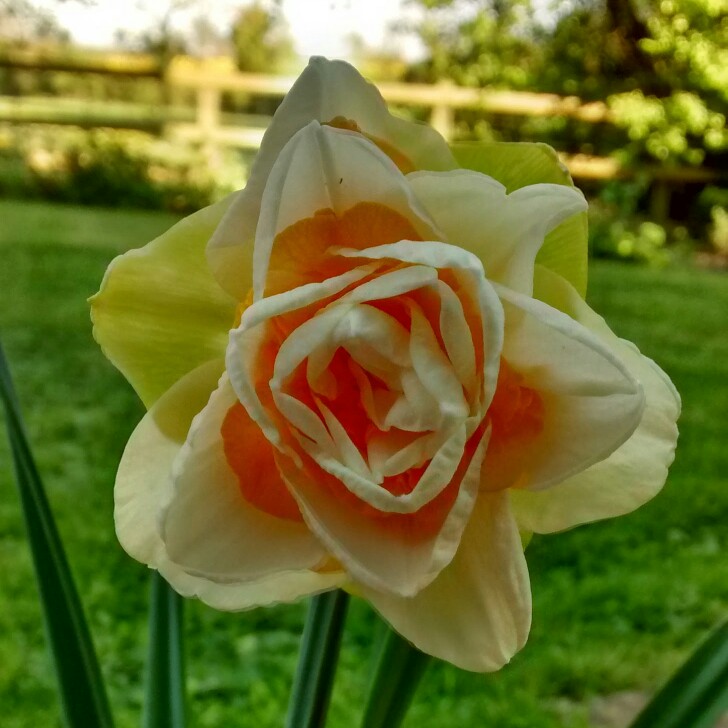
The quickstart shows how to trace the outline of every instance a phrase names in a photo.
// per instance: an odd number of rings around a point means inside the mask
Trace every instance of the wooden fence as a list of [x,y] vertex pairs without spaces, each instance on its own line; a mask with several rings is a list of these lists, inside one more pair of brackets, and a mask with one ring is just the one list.
[[[269,119],[265,117],[223,113],[223,94],[236,91],[254,97],[283,97],[295,79],[278,76],[234,72],[218,59],[206,62],[179,56],[166,65],[151,55],[135,54],[63,53],[47,50],[4,50],[0,55],[0,67],[66,71],[135,77],[157,77],[168,90],[167,97],[174,100],[176,88],[194,92],[195,107],[170,104],[155,106],[125,102],[113,102],[43,97],[0,97],[0,122],[70,124],[86,127],[103,127],[143,129],[202,146],[212,165],[219,158],[220,150],[229,146],[248,149],[258,148]],[[449,83],[430,85],[379,83],[378,87],[386,101],[393,104],[429,109],[430,122],[448,141],[453,139],[456,111],[462,109],[477,110],[486,115],[506,114],[539,117],[566,117],[589,123],[612,124],[613,119],[608,106],[602,102],[583,103],[579,98],[547,94],[458,87]],[[671,185],[679,183],[708,183],[721,177],[714,169],[656,166],[639,168],[653,180],[654,213],[659,217],[666,217]],[[637,170],[621,165],[616,159],[583,155],[561,155],[572,175],[582,179],[605,180],[633,177]]]

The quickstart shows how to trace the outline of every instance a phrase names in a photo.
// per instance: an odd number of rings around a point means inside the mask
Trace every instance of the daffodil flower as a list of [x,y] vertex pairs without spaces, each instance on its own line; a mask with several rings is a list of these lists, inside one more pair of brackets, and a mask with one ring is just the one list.
[[[581,298],[580,261],[585,258],[584,197],[572,185],[547,182],[506,186],[494,177],[458,167],[445,142],[432,129],[391,117],[378,93],[347,64],[314,58],[277,111],[244,189],[182,221],[151,244],[115,259],[91,305],[95,336],[110,360],[124,373],[149,409],[126,446],[117,477],[115,518],[119,539],[130,555],[160,571],[175,589],[220,609],[237,610],[291,600],[341,586],[365,597],[397,631],[424,651],[470,670],[491,671],[502,667],[526,642],[531,618],[530,590],[521,534],[546,533],[631,511],[659,492],[674,453],[679,399],[667,376],[632,345],[617,338]],[[533,145],[491,145],[486,167],[533,179],[532,159],[563,175],[554,156]]]

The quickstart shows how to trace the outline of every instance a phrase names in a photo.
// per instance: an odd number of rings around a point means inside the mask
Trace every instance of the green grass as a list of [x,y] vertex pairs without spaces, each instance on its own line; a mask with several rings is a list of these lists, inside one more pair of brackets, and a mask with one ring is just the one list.
[[[678,456],[664,493],[631,516],[532,541],[528,551],[534,594],[534,627],[528,646],[497,676],[472,675],[438,663],[426,676],[407,724],[411,727],[585,728],[590,697],[628,689],[652,689],[674,669],[695,642],[728,608],[728,563],[725,552],[728,518],[728,457],[724,426],[728,403],[728,279],[718,274],[692,270],[655,270],[602,262],[592,267],[590,301],[622,335],[658,361],[673,378],[685,401]],[[138,725],[146,634],[147,570],[123,554],[114,537],[112,518],[112,483],[120,452],[143,410],[131,390],[103,357],[91,338],[86,298],[96,290],[109,260],[123,248],[144,244],[172,222],[170,215],[76,208],[2,201],[0,205],[0,330],[13,369],[33,445],[88,614],[120,728]],[[229,615],[190,601],[186,606],[190,700],[195,727],[281,726],[303,618],[303,604]],[[12,483],[5,440],[0,438],[0,697],[3,728],[55,727],[61,725],[18,499]],[[364,696],[378,625],[365,603],[353,603],[329,722],[332,728],[352,727]]]

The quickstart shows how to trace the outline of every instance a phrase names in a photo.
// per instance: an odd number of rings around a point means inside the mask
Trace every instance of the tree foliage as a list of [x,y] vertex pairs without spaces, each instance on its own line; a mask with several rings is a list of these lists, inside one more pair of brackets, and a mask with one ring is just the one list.
[[293,43],[278,13],[265,7],[259,1],[241,8],[232,30],[232,40],[237,67],[242,71],[273,73],[293,55]]

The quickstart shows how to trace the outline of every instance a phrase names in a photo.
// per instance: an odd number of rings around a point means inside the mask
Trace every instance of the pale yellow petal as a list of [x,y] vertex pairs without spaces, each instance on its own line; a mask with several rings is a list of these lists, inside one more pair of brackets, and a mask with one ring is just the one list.
[[[233,324],[236,302],[221,289],[208,268],[204,253],[206,244],[232,201],[229,197],[182,220],[165,233],[144,247],[130,251],[112,261],[103,280],[100,291],[90,299],[94,336],[106,355],[128,380],[148,408],[182,376],[204,362],[224,355],[228,331]],[[238,271],[250,288],[251,280],[249,271]]]

